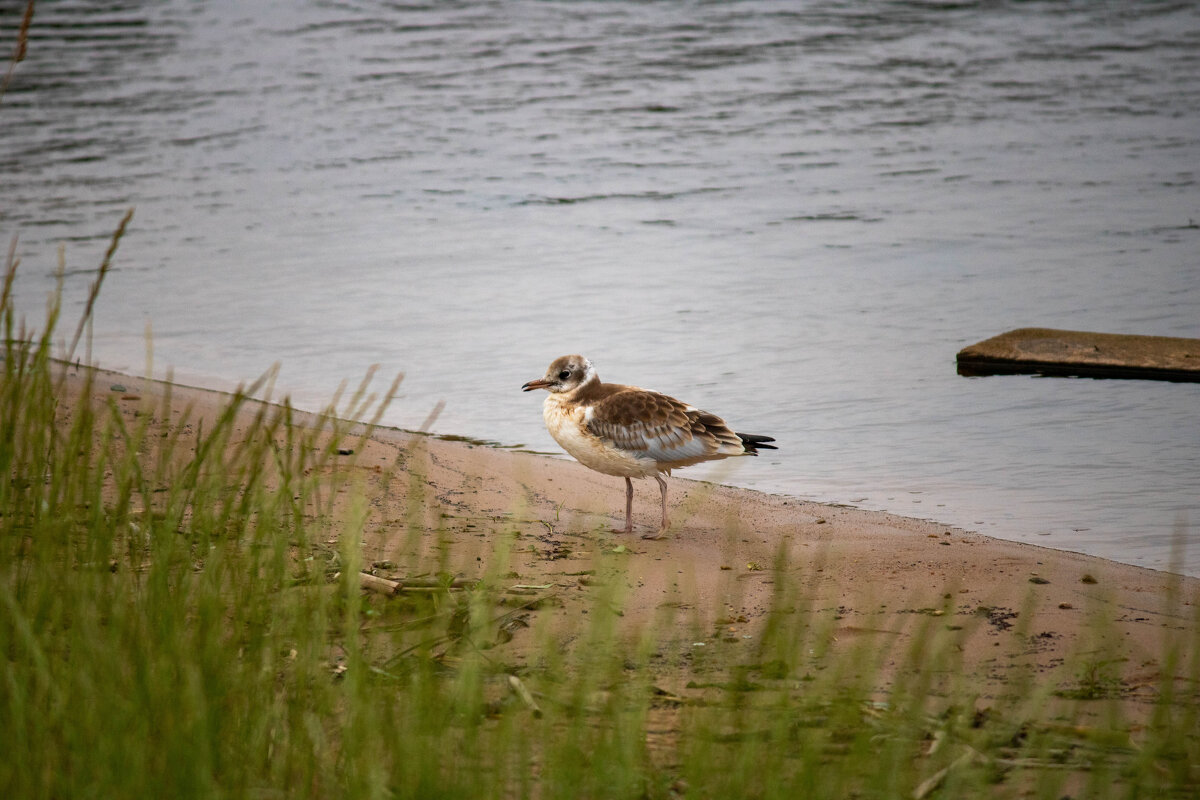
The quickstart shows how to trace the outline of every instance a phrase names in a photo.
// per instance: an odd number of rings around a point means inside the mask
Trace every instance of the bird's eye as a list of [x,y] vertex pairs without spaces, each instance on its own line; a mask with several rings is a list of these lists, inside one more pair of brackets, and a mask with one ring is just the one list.
[[569,370],[563,370],[558,373],[558,378],[561,380],[565,380],[570,377],[571,374]]

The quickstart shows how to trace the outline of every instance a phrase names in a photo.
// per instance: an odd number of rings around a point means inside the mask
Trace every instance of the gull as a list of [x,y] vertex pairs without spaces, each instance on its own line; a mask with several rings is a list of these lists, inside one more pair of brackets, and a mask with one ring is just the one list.
[[592,363],[581,355],[565,355],[553,361],[543,377],[523,384],[522,391],[546,389],[549,393],[543,404],[544,421],[550,434],[570,455],[587,467],[604,474],[626,478],[626,524],[623,533],[632,533],[633,478],[655,477],[660,487],[662,498],[662,523],[656,535],[642,538],[660,538],[670,526],[667,510],[667,483],[659,473],[670,475],[672,469],[733,456],[756,456],[759,449],[776,449],[772,437],[736,433],[719,417],[660,393],[622,384],[602,383]]

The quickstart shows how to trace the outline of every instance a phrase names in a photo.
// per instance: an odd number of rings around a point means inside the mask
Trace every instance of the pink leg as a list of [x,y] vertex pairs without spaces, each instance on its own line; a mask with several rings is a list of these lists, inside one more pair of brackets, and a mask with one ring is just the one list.
[[626,524],[624,529],[616,532],[633,533],[632,517],[633,486],[630,477],[625,477],[626,487]]
[[653,536],[646,535],[642,538],[652,539],[656,539],[660,538],[668,531],[670,524],[667,511],[667,483],[660,475],[654,475],[659,484],[661,492],[662,512],[662,522],[659,531]]

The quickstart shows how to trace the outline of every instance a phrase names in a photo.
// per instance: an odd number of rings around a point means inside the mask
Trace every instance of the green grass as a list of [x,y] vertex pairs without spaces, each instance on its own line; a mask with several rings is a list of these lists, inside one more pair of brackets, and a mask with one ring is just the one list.
[[[290,407],[252,402],[271,377],[232,396],[222,413],[207,423],[166,396],[129,414],[115,392],[105,404],[66,403],[68,367],[51,357],[59,303],[53,302],[40,335],[18,329],[9,295],[16,264],[8,265],[3,298],[4,349],[0,417],[0,797],[626,798],[1193,797],[1200,791],[1200,644],[1194,635],[1173,642],[1161,656],[1162,674],[1190,676],[1188,681],[1161,680],[1151,719],[1137,724],[1121,715],[1102,620],[1067,672],[1080,676],[1077,690],[1056,693],[1031,674],[1008,696],[980,701],[978,681],[965,672],[961,644],[982,617],[951,627],[935,607],[911,617],[918,630],[907,650],[834,641],[836,613],[802,591],[806,577],[778,557],[771,610],[753,641],[728,641],[670,607],[641,629],[624,622],[619,556],[598,563],[588,613],[569,624],[537,610],[555,600],[551,591],[515,608],[503,592],[513,538],[499,527],[477,554],[486,566],[479,581],[451,588],[454,565],[470,560],[432,520],[444,518],[423,482],[418,453],[404,450],[376,479],[355,468],[363,431],[343,419],[378,417],[396,387],[376,402],[362,385],[336,414],[337,401],[313,424],[299,425]],[[433,576],[427,590],[388,597],[363,592],[359,578],[373,506],[393,476],[408,477],[404,574]],[[497,630],[520,619],[531,615],[522,657],[506,647]],[[86,397],[96,373],[80,367]],[[1100,707],[1102,723],[1079,722]]]

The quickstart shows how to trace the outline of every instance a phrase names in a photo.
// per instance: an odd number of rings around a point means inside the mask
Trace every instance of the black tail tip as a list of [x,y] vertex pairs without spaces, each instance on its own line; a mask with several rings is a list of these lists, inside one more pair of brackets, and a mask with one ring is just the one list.
[[777,450],[777,446],[767,443],[776,441],[773,437],[759,435],[745,434],[737,433],[748,453],[756,454],[758,450],[763,449]]

